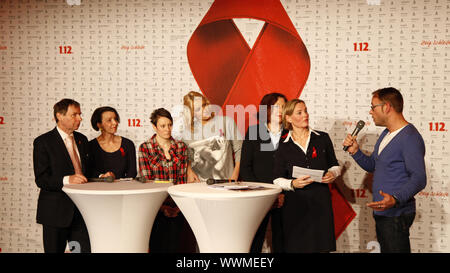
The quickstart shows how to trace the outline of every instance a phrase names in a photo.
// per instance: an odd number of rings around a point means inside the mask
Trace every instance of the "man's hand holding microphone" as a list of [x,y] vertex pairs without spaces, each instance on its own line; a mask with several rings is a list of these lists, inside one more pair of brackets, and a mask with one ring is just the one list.
[[356,137],[361,130],[365,125],[365,122],[361,120],[359,120],[352,134],[348,134],[345,139],[343,143],[344,148],[343,149],[344,151],[348,151],[351,155],[355,154],[358,151],[359,147],[359,146],[356,140]]
[[352,134],[347,134],[347,135],[343,143],[343,146],[348,148],[347,149],[346,151],[353,155],[359,150],[359,146],[356,139],[356,135],[354,136],[350,135]]
[[[347,134],[347,135],[343,142],[344,150],[348,152],[353,155],[359,150],[359,146],[356,137],[359,132],[365,125],[363,121],[359,121],[355,129],[352,134]],[[397,202],[395,197],[380,190],[379,194],[383,196],[383,200],[380,201],[367,203],[366,206],[371,208],[377,211],[383,211],[390,208],[395,206]]]

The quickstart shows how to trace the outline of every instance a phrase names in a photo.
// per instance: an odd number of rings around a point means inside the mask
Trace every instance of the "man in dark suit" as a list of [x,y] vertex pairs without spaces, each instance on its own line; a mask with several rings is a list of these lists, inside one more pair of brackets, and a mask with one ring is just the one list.
[[58,252],[65,252],[66,242],[75,241],[75,252],[90,252],[90,244],[86,226],[80,213],[73,202],[62,190],[64,184],[80,184],[88,182],[86,177],[88,162],[88,139],[83,134],[76,132],[82,120],[81,116],[80,103],[70,99],[63,99],[54,105],[54,115],[57,126],[52,130],[36,138],[33,143],[33,158],[35,181],[40,190],[37,209],[37,223],[43,224],[43,235],[44,249],[45,253]]

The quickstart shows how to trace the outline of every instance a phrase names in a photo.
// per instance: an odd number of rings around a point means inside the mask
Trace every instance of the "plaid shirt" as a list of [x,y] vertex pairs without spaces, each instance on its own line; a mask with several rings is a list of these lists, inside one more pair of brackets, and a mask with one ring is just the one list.
[[171,158],[170,160],[166,159],[163,149],[158,145],[156,138],[156,134],[154,134],[149,141],[145,142],[140,145],[138,153],[139,171],[140,176],[150,180],[158,179],[163,180],[172,180],[174,184],[183,184],[187,182],[187,167],[188,165],[187,148],[186,144],[180,141],[177,141],[171,138],[171,145],[169,152]]

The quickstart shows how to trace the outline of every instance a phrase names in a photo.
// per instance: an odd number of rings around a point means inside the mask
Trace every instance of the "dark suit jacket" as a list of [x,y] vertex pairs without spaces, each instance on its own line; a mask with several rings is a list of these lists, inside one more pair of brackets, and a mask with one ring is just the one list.
[[[62,190],[64,176],[75,174],[74,168],[68,152],[63,140],[56,128],[36,138],[33,143],[33,161],[35,177],[35,181],[40,190],[37,209],[37,223],[61,228],[70,226],[72,221],[73,215],[76,208],[72,201]],[[88,139],[82,133],[74,132],[74,137],[80,156],[83,174],[87,174],[88,158]]]
[[[245,181],[255,181],[269,183],[273,182],[274,155],[277,148],[272,145],[269,133],[265,125],[255,125],[248,128],[241,151],[240,172],[240,178]],[[280,136],[283,136],[289,132],[287,130],[283,130]]]

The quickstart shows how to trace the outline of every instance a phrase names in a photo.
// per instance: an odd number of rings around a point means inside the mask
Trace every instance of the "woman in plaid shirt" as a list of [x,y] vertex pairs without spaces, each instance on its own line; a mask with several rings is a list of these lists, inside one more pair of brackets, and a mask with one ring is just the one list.
[[[176,184],[186,183],[187,179],[187,169],[188,165],[187,146],[182,142],[172,138],[172,130],[173,120],[170,112],[163,108],[154,110],[150,117],[155,134],[147,141],[140,145],[138,153],[139,175],[148,180],[168,180]],[[186,220],[170,196],[169,196],[163,204],[155,219],[150,240],[150,250],[152,253],[157,252],[194,252],[196,247],[195,242],[195,238]]]
[[169,180],[176,184],[186,183],[187,165],[187,147],[184,142],[174,140],[171,135],[173,120],[170,113],[163,108],[159,108],[152,113],[151,120],[153,128],[156,133],[147,141],[140,145],[138,154],[139,156],[139,173],[141,177],[144,177],[148,180]]

